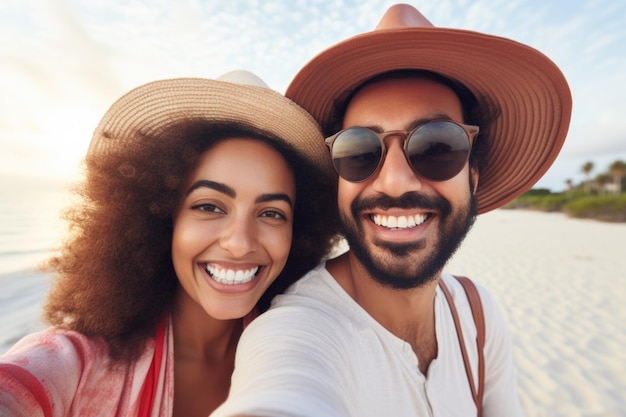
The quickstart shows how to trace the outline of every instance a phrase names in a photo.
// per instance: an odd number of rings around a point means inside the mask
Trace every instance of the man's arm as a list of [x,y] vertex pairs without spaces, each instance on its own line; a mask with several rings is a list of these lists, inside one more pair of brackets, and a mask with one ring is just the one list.
[[310,310],[304,311],[296,307],[279,307],[263,314],[247,327],[239,342],[230,393],[226,402],[213,413],[212,417],[254,416],[259,417],[274,416],[340,416],[349,415],[349,397],[344,383],[348,378],[344,370],[339,338],[335,338],[333,319],[327,314]]

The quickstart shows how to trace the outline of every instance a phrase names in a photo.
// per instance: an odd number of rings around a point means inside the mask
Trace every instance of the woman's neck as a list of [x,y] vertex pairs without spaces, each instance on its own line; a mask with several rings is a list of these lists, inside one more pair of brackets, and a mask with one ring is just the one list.
[[183,291],[179,290],[177,307],[172,316],[174,341],[174,416],[183,416],[188,417],[201,416],[206,417],[226,399],[234,366],[235,350],[243,329],[243,319],[219,320],[210,316]]
[[179,289],[177,297],[177,304],[173,316],[174,351],[176,356],[183,355],[187,357],[204,360],[209,362],[218,361],[227,356],[235,349],[243,328],[243,319],[222,320],[216,319],[208,315],[201,306],[191,299],[185,291]]

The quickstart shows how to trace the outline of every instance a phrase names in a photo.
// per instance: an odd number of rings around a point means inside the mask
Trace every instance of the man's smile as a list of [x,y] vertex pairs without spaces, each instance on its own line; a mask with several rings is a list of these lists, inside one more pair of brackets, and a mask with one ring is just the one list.
[[391,229],[408,229],[413,228],[422,224],[428,219],[430,215],[426,214],[405,215],[397,216],[377,214],[372,214],[370,217],[374,224]]

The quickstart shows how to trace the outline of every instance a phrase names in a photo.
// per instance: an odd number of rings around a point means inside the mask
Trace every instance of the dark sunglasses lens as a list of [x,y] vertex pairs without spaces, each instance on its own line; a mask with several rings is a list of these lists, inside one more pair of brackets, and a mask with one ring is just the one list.
[[414,132],[408,142],[407,149],[407,155],[413,167],[424,178],[435,181],[444,181],[452,178],[462,170],[467,160],[469,153],[469,140],[465,131],[458,125],[448,122],[431,122],[422,126]]
[[362,181],[370,177],[376,170],[381,159],[382,151],[381,143],[377,136],[370,130],[366,128],[350,128],[339,134],[333,143],[332,152],[332,157],[333,163],[339,175],[347,181],[356,182]]

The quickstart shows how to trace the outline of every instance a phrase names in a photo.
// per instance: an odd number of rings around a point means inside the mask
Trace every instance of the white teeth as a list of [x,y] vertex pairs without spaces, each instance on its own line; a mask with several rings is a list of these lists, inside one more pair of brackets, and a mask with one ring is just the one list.
[[408,227],[408,223],[407,218],[406,216],[400,216],[398,219],[397,223],[397,227],[400,228],[404,228]]
[[422,224],[426,221],[427,215],[423,214],[419,214],[410,216],[398,216],[400,217],[376,214],[376,215],[371,216],[374,223],[377,225],[393,229],[403,229],[412,228]]
[[259,269],[259,266],[246,270],[236,270],[221,268],[210,265],[206,265],[206,270],[214,280],[220,283],[230,285],[237,285],[249,282],[254,279]]

